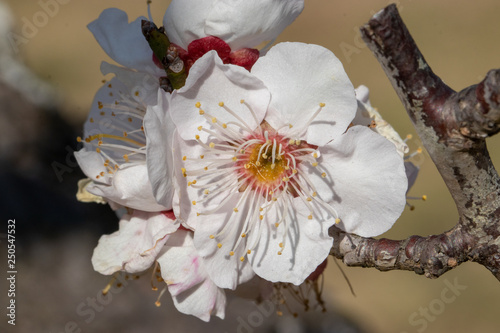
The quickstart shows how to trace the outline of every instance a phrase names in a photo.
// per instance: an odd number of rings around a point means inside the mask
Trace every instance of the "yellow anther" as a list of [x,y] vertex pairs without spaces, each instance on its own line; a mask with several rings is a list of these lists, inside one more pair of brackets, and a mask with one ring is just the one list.
[[318,162],[313,162],[312,165],[314,167],[316,167],[318,164]]
[[302,144],[301,143],[301,140],[295,140],[295,144],[298,145]]
[[289,181],[289,177],[284,177],[283,176],[282,181],[287,182]]
[[274,192],[272,190],[268,192],[270,194],[268,195],[273,195]]
[[282,252],[280,251],[277,252],[278,255],[282,255]]
[[202,214],[198,212],[197,211],[196,215],[199,216]]
[[210,235],[209,237],[210,239],[214,239],[216,237],[214,235]]
[[312,215],[308,215],[308,219],[311,220],[313,219],[313,216]]
[[242,238],[245,238],[246,236],[245,232],[244,234],[243,232],[241,235]]
[[319,103],[320,108],[321,107],[324,107],[325,105],[325,103]]
[[234,254],[234,251],[230,251],[229,254],[231,256],[235,255]]
[[425,201],[427,200],[427,196],[426,195],[422,195],[422,200]]
[[212,142],[210,142],[209,146],[210,148],[214,148],[215,146],[216,145]]
[[224,105],[224,102],[220,102],[217,104],[221,107],[225,106]]
[[249,165],[248,163],[244,165],[245,170],[246,169],[249,169],[250,167],[250,163]]
[[200,108],[201,107],[201,103],[200,102],[196,102],[195,106],[196,108]]
[[279,228],[279,223],[277,221],[275,224],[276,229],[278,226]]
[[291,124],[288,125],[290,129],[294,126]]
[[289,142],[290,145],[293,145],[295,141],[294,139],[290,139]]
[[318,155],[316,151],[313,155],[314,158],[318,158]]
[[284,247],[284,244],[283,243],[279,243],[279,247],[282,248]]
[[100,140],[99,142],[98,140],[98,146],[101,146],[103,143],[104,142]]
[[233,208],[233,210],[236,214],[238,211],[238,209],[237,208]]
[[244,99],[241,99],[240,102],[242,104],[245,102]]
[[129,160],[129,158],[127,154],[123,155],[123,157],[127,163]]
[[237,161],[237,157],[235,156],[233,156],[232,159],[233,161]]
[[413,136],[412,135],[412,134],[408,134],[406,137],[406,139],[410,140],[410,138],[411,140]]
[[102,172],[100,174],[103,178],[105,174],[106,173]]
[[79,135],[76,139],[77,142],[82,142],[82,139]]
[[240,261],[243,262],[245,261],[243,260],[245,260],[243,256],[241,258],[240,256]]
[[273,163],[271,165],[271,169],[275,169],[276,165],[277,164]]
[[193,200],[192,203],[194,205],[196,205],[196,201]]
[[139,91],[137,91],[133,94],[136,96],[139,96]]
[[297,169],[293,169],[292,172],[293,174],[297,174],[298,172],[298,170]]
[[217,123],[217,118],[216,117],[212,117],[211,121],[213,122],[211,123]]
[[192,184],[196,184],[197,182],[197,180],[193,180],[192,183]]
[[123,132],[123,137],[127,137],[128,136],[127,132]]
[[207,169],[208,171],[208,167],[204,167],[205,172]]
[[190,183],[189,181],[187,185],[188,187],[192,185],[192,184],[191,180]]
[[324,171],[321,175],[322,178],[325,178],[327,176],[325,172]]
[[196,128],[199,130],[197,131],[201,131],[203,127],[202,126],[200,126]]
[[336,218],[335,220],[335,224],[339,224],[341,222],[340,218]]
[[264,216],[263,215],[259,215],[259,219],[262,220],[263,220]]
[[186,173],[186,169],[185,168],[181,168],[182,173]]
[[417,153],[420,153],[418,154],[422,153],[423,149],[422,151],[422,148],[419,147],[417,150]]
[[127,120],[130,122],[132,122],[132,118],[130,116]]
[[217,245],[219,249],[223,246],[221,245],[223,244],[219,243]]
[[317,195],[316,191],[315,193],[314,191],[312,194],[312,197],[316,197]]
[[264,210],[261,206],[259,209],[260,213],[261,212]]
[[312,201],[312,198],[310,197],[309,196],[306,200],[310,202]]
[[200,136],[199,135],[195,135],[195,139],[198,140],[200,139]]
[[261,166],[261,165],[260,161],[258,161],[254,164],[257,166]]
[[227,128],[227,124],[223,123],[222,126],[225,130]]
[[183,156],[182,159],[184,161],[186,161],[187,157],[185,156]]
[[205,195],[208,195],[209,194],[209,190],[207,189],[205,189],[204,192]]
[[204,155],[200,155],[200,159],[203,159],[204,157]]
[[91,123],[95,122],[94,121],[93,118],[90,118],[89,121]]
[[247,250],[247,254],[251,254],[251,250]]

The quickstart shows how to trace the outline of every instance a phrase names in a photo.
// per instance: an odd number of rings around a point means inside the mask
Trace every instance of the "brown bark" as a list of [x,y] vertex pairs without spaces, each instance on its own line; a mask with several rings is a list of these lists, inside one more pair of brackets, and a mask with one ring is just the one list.
[[406,109],[423,143],[445,182],[455,202],[459,215],[458,223],[450,230],[441,234],[427,237],[411,236],[404,240],[396,240],[365,238],[333,228],[329,231],[335,239],[331,254],[350,266],[374,267],[383,271],[396,269],[413,271],[431,278],[437,277],[465,261],[475,261],[486,267],[500,280],[500,179],[490,159],[485,142],[486,138],[500,131],[500,69],[490,71],[482,82],[456,92],[446,85],[429,67],[403,22],[395,5],[390,5],[372,17],[370,21],[361,28],[362,37],[381,65]]

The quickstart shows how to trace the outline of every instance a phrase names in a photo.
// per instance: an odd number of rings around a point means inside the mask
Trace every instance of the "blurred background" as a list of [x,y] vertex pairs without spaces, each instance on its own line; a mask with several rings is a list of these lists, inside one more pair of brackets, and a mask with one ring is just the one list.
[[[145,332],[153,330],[163,332],[257,332],[430,332],[498,332],[500,304],[500,284],[485,268],[473,263],[466,263],[435,280],[400,271],[382,273],[372,269],[342,267],[355,290],[356,298],[352,295],[340,271],[331,258],[325,276],[324,295],[328,311],[302,314],[297,318],[272,314],[255,315],[259,309],[250,303],[236,298],[228,300],[227,321],[214,319],[208,324],[180,314],[174,310],[167,294],[161,307],[155,307],[157,292],[151,291],[147,277],[131,282],[91,316],[77,314],[77,309],[96,296],[109,280],[93,271],[90,260],[94,248],[101,234],[115,231],[119,222],[106,206],[78,203],[75,198],[76,183],[82,176],[72,155],[95,93],[105,79],[98,69],[102,60],[110,61],[86,27],[105,8],[118,7],[126,11],[131,19],[147,14],[146,1],[90,0],[62,0],[44,23],[30,30],[26,26],[43,16],[45,1],[0,1],[0,5],[9,7],[12,15],[0,15],[0,28],[3,35],[9,29],[21,39],[1,39],[0,56],[0,210],[4,227],[8,219],[16,219],[17,310],[16,327],[7,325],[4,313],[0,325],[0,331],[25,332]],[[445,0],[439,1],[397,0],[401,15],[427,61],[436,73],[455,90],[477,83],[484,77],[488,70],[499,66],[500,2],[492,0],[478,2]],[[403,107],[378,63],[359,37],[358,27],[390,2],[378,0],[341,1],[307,0],[305,10],[277,41],[296,41],[319,44],[333,51],[343,63],[355,86],[363,84],[369,87],[372,103],[402,136],[415,133]],[[391,231],[382,236],[398,239],[414,234],[425,236],[443,232],[456,224],[457,214],[449,193],[429,157],[422,156],[419,178],[409,194],[416,196],[427,195],[428,200],[411,202],[417,207],[413,212],[407,209]],[[154,21],[159,25],[169,1],[153,0],[152,8]],[[494,164],[500,166],[500,136],[487,141]],[[2,312],[8,304],[3,281],[0,299]],[[5,238],[2,234],[2,271],[6,271]],[[414,150],[419,146],[418,138],[409,142]],[[263,322],[252,326],[256,318],[263,318]]]

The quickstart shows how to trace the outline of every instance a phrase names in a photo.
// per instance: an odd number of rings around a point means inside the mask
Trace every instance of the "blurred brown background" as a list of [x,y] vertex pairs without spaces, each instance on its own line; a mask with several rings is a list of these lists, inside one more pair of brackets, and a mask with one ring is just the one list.
[[[325,291],[328,307],[349,317],[367,332],[498,332],[500,308],[500,284],[487,270],[473,263],[466,263],[436,280],[430,280],[412,273],[399,271],[383,273],[370,269],[344,268],[358,296],[353,298],[338,268],[331,261],[326,276]],[[25,269],[18,274],[18,326],[12,332],[63,332],[65,323],[75,321],[83,332],[133,332],[150,331],[146,327],[153,327],[163,332],[184,332],[183,326],[175,324],[176,315],[168,305],[158,309],[153,305],[157,295],[149,291],[145,280],[115,297],[113,301],[88,324],[74,311],[87,296],[94,297],[108,279],[92,271],[90,260],[92,248],[97,242],[99,234],[91,232],[57,238],[62,247],[52,248],[41,237],[17,254],[19,265]],[[54,87],[57,94],[55,100],[63,120],[78,130],[84,122],[94,94],[101,85],[102,76],[98,68],[102,60],[110,61],[85,26],[107,7],[118,7],[126,11],[131,20],[141,15],[147,16],[145,1],[92,0],[88,1],[73,0],[59,5],[58,12],[24,44],[20,46],[16,57]],[[478,2],[466,1],[426,1],[399,0],[398,5],[402,16],[427,61],[436,73],[455,90],[479,82],[490,69],[500,67],[500,2],[492,0]],[[363,84],[370,88],[371,102],[403,137],[409,133],[416,135],[404,109],[374,57],[359,38],[358,27],[390,1],[355,1],[307,0],[304,12],[280,37],[278,41],[297,41],[319,44],[333,51],[343,63],[355,86]],[[384,236],[392,238],[405,238],[411,234],[425,235],[444,232],[455,224],[457,217],[453,203],[431,160],[427,157],[421,167],[421,173],[410,195],[428,195],[428,202],[413,202],[417,207],[415,211],[406,210],[393,229]],[[24,20],[32,21],[35,14],[43,9],[37,1],[20,1],[8,0],[16,21],[14,33],[21,34]],[[236,332],[238,322],[233,320],[224,325],[219,321],[208,325],[194,320],[188,329],[192,332]],[[75,219],[92,218],[97,205],[73,203],[75,207]],[[154,0],[152,6],[154,21],[160,24],[169,1]],[[500,136],[487,141],[496,166],[500,163]],[[456,292],[454,300],[446,303],[441,299],[454,293],[444,291],[448,284],[456,283],[467,288]],[[106,226],[92,226],[92,230],[113,231],[118,225],[110,214]],[[73,186],[75,171],[62,184],[54,181],[54,186]],[[68,230],[73,222],[69,213],[60,221]],[[38,224],[35,220],[18,221],[18,224]],[[282,332],[306,332],[288,329]],[[413,148],[418,147],[418,141],[413,140]],[[80,210],[88,212],[89,216],[80,214]],[[166,294],[163,303],[170,303]],[[302,326],[300,318],[295,328]],[[334,331],[326,328],[317,332]],[[0,327],[6,327],[3,318]],[[65,152],[60,159],[64,164]],[[19,242],[26,236],[19,235]]]

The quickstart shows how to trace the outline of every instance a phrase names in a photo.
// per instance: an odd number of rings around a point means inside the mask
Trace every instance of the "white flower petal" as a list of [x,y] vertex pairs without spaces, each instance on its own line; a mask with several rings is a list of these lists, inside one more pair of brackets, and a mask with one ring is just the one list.
[[139,72],[126,68],[117,66],[103,61],[100,68],[103,75],[114,74],[117,81],[121,83],[119,87],[113,87],[112,92],[115,92],[114,97],[116,99],[120,96],[127,98],[131,98],[142,103],[144,105],[151,105],[157,103],[157,96],[159,85],[159,81],[157,76],[143,72]]
[[153,192],[157,201],[167,207],[171,207],[174,190],[173,157],[173,138],[175,127],[170,115],[169,106],[170,95],[160,90],[158,93],[158,103],[154,106],[149,106],[144,121],[144,127],[148,143],[147,146],[148,172],[152,187]]
[[167,210],[171,208],[158,204],[154,198],[152,189],[148,176],[146,164],[139,164],[130,166],[124,165],[117,171],[114,174],[110,185],[106,185],[96,184],[87,186],[87,191],[95,195],[104,197],[124,206],[145,211],[152,212]]
[[205,32],[205,23],[207,16],[214,4],[215,0],[173,0],[168,7],[164,16],[163,23],[166,33],[170,41],[171,42],[185,49],[186,49],[190,42],[198,38],[206,37]]
[[[185,140],[194,140],[197,134],[203,142],[208,138],[209,134],[199,130],[199,126],[210,128],[215,120],[219,124],[227,123],[236,121],[242,123],[233,115],[236,114],[253,130],[261,123],[264,118],[270,98],[269,93],[262,82],[240,66],[224,65],[215,51],[210,51],[197,61],[190,70],[185,86],[172,94],[172,118],[178,129],[179,135]],[[241,99],[250,105],[254,113],[254,116],[246,105],[241,103]],[[218,105],[221,102],[234,113],[232,114],[224,108]],[[200,109],[204,111],[204,115],[200,115]],[[195,107],[200,101],[200,108]]]
[[304,0],[288,0],[284,1],[270,0],[219,0],[214,2],[214,4],[207,17],[205,30],[205,34],[219,37],[229,44],[233,50],[237,50],[241,48],[253,48],[264,42],[268,42],[276,39],[281,32],[290,24],[291,24],[302,11],[304,7]]
[[[358,100],[358,108],[355,117],[352,122],[355,125],[369,126],[375,132],[381,135],[393,143],[402,158],[405,154],[409,152],[409,148],[406,143],[402,140],[400,136],[388,122],[384,120],[378,111],[371,106],[369,99],[369,91],[367,87],[363,86],[359,86],[356,90],[356,97]],[[373,124],[376,126],[371,126]]]
[[[241,239],[242,225],[234,220],[228,221],[231,214],[235,214],[233,211],[239,196],[233,196],[218,213],[197,216],[194,212],[188,220],[190,224],[195,230],[194,241],[199,254],[203,257],[206,264],[206,268],[212,280],[221,288],[235,289],[238,285],[251,279],[254,275],[252,268],[247,259],[241,262],[240,258],[246,256],[246,239]],[[215,235],[219,232],[226,226],[228,222],[232,222],[230,226],[222,237],[224,239],[221,244],[221,248],[218,247],[218,241],[209,236]],[[243,209],[237,213],[243,219],[248,212]],[[240,238],[240,245],[236,248],[233,247]],[[235,251],[232,256],[229,255],[230,251]]]
[[[74,153],[74,155],[78,163],[84,174],[88,177],[93,181],[101,184],[110,185],[112,177],[107,173],[108,171],[104,166],[104,160],[102,156],[98,153],[94,151],[90,151],[84,148]],[[105,176],[101,176],[102,173]],[[88,185],[87,188],[88,191]]]
[[[308,219],[310,211],[301,198],[294,198],[289,202],[288,211],[288,218],[276,228],[274,224],[283,212],[273,209],[266,214],[259,232],[260,240],[254,251],[248,257],[256,274],[265,279],[272,282],[287,282],[299,285],[327,258],[334,240],[328,234],[328,228],[334,224],[334,219],[324,220],[319,216],[313,214],[313,219]],[[285,246],[280,248],[280,243]]]
[[257,46],[263,42],[274,40],[301,12],[304,6],[303,0],[278,1],[274,0],[255,0],[251,1],[241,0],[234,1],[226,0],[173,0],[166,11],[163,22],[167,35],[172,42],[186,49],[189,43],[196,39],[208,36],[215,36],[221,38],[229,44],[233,51],[247,47],[251,48]]
[[205,269],[204,263],[202,259],[198,254],[194,246],[192,236],[192,232],[180,229],[171,236],[165,246],[162,254],[157,259],[160,265],[162,277],[168,285],[168,289],[174,300],[174,304],[179,311],[186,314],[193,315],[205,321],[210,320],[210,315],[214,315],[224,319],[225,302],[226,302],[224,291],[218,288],[210,279]]
[[[308,143],[321,146],[344,133],[354,117],[357,109],[357,103],[352,85],[343,68],[341,63],[332,52],[320,46],[300,43],[280,43],[273,47],[267,54],[256,62],[252,69],[252,74],[263,81],[271,93],[272,97],[268,113],[265,119],[273,128],[277,129],[287,126],[280,133],[296,136],[301,139],[305,139]],[[320,103],[326,104],[309,125],[307,125],[313,115],[319,108]],[[288,128],[289,123],[294,127]]]
[[127,15],[124,11],[114,8],[110,8],[103,11],[99,17],[88,25],[88,29],[93,33],[95,38],[106,53],[114,60],[118,63],[126,67],[157,75],[162,75],[162,70],[155,66],[152,60],[152,51],[142,33],[141,20],[148,20],[144,17],[140,17],[129,24]]
[[[319,198],[335,208],[341,220],[339,227],[345,231],[366,237],[377,236],[388,230],[395,222],[402,212],[406,203],[405,193],[408,185],[402,158],[398,154],[394,145],[384,138],[365,127],[355,125],[339,138],[320,148],[322,155],[318,160],[319,164],[316,168],[309,166],[306,171],[307,175],[318,191]],[[325,179],[321,175],[322,171],[326,173]]]
[[126,215],[121,219],[119,230],[110,235],[105,235],[100,238],[98,246],[95,249],[92,258],[92,262],[94,269],[102,274],[109,275],[122,270],[131,273],[136,273],[141,272],[149,268],[155,260],[168,238],[168,235],[176,231],[179,224],[162,213],[150,213],[139,211],[134,211],[132,215]]

